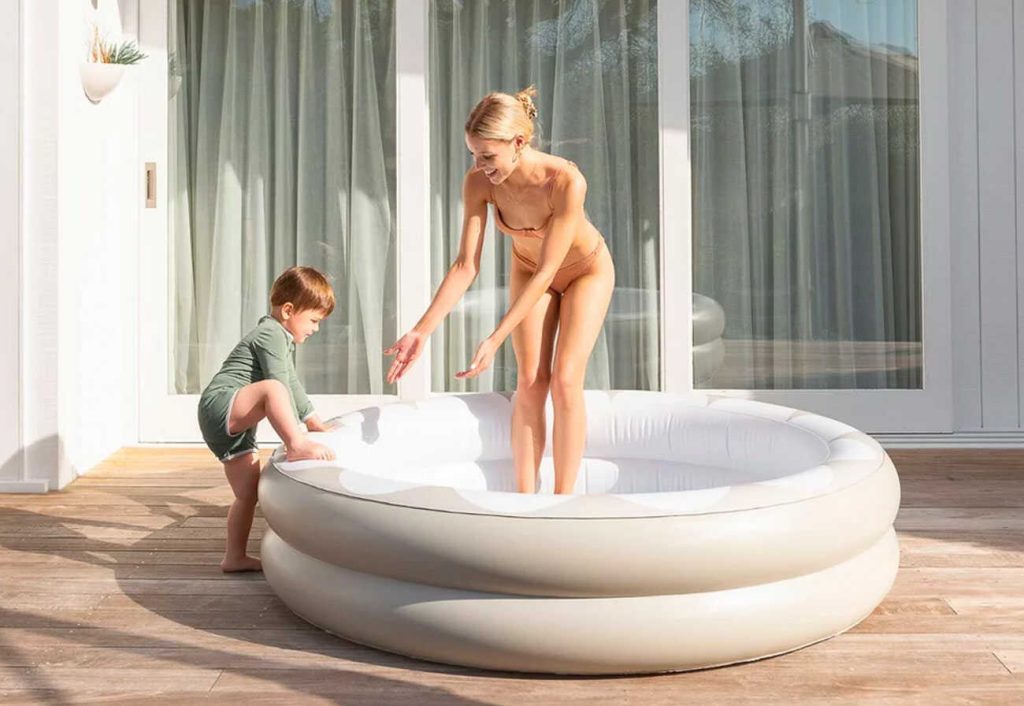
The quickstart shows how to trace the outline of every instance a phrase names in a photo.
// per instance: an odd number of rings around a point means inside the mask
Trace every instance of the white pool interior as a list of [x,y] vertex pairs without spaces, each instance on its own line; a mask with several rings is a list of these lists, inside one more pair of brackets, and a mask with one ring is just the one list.
[[[826,486],[833,478],[827,462],[842,450],[843,440],[829,441],[852,428],[830,420],[783,407],[740,400],[715,400],[712,407],[705,395],[664,396],[641,393],[587,393],[588,425],[586,446],[574,494],[649,494],[707,490],[751,483],[794,483]],[[438,486],[468,491],[515,492],[516,486],[510,439],[511,404],[506,395],[437,397],[420,404],[383,406],[344,416],[336,430],[320,438],[334,449],[338,459],[330,464],[343,472],[345,489],[369,495],[411,487]],[[546,451],[540,466],[540,493],[551,493],[555,481],[551,450],[553,413],[549,407]],[[313,462],[283,463],[281,469],[300,468]]]

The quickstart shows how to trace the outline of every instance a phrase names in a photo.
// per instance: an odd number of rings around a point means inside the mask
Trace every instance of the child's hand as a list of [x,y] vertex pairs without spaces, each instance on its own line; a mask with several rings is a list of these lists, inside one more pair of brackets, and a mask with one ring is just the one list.
[[313,432],[325,432],[331,429],[321,421],[317,415],[313,415],[306,420],[305,424],[308,431]]
[[423,350],[425,338],[419,332],[411,331],[403,336],[390,347],[384,351],[384,355],[394,355],[395,358],[387,374],[387,382],[391,384],[400,379],[411,364],[419,357]]

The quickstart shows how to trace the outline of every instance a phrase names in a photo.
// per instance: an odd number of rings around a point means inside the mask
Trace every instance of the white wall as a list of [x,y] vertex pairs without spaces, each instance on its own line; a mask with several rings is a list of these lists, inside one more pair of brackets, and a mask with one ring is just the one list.
[[20,217],[20,175],[21,131],[20,108],[21,73],[20,10],[18,0],[1,0],[0,12],[16,30],[9,34],[9,40],[0,44],[0,94],[8,98],[0,102],[0,333],[0,443],[0,488],[11,487],[23,480],[24,466],[21,448],[20,280],[21,274]]
[[90,0],[77,0],[78,12],[63,9],[60,16],[60,103],[58,171],[59,217],[60,346],[59,353],[60,425],[70,463],[77,472],[86,470],[126,443],[125,433],[132,410],[125,408],[126,387],[134,387],[134,314],[126,316],[125,304],[137,300],[134,278],[138,265],[137,212],[142,171],[137,158],[137,83],[134,70],[128,69],[119,86],[99,104],[92,104],[83,93],[79,71],[93,20],[111,37],[123,36],[118,4],[113,0],[100,0],[95,11]]
[[137,32],[137,3],[112,0],[64,0],[57,12],[57,3],[20,0],[23,21],[22,75],[23,171],[21,177],[22,318],[21,355],[21,443],[24,449],[24,478],[47,480],[51,487],[61,487],[117,449],[137,440],[136,367],[137,219],[142,173],[137,157],[137,82],[130,68],[120,86],[99,104],[91,104],[82,91],[78,66],[87,56],[87,42],[94,20],[111,39],[121,37],[122,21],[128,14],[125,35],[133,38]]
[[21,406],[22,482],[37,478],[43,484],[57,485],[61,460],[57,428],[57,273],[57,117],[59,105],[56,92],[57,60],[52,39],[47,46],[45,33],[56,29],[57,11],[52,3],[35,3],[21,0],[21,165],[21,327],[19,332],[21,364]]
[[1022,406],[1024,395],[1024,296],[1024,224],[1020,223],[1024,193],[1024,0],[950,0],[950,33],[951,215],[955,430],[970,432],[1023,432]]

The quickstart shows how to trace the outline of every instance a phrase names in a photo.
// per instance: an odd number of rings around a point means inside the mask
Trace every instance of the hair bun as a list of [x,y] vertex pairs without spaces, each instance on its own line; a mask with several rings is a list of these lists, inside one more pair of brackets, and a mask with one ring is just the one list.
[[538,113],[531,97],[536,95],[535,87],[531,86],[515,94],[515,98],[521,103],[525,113],[530,120],[534,120],[537,116]]

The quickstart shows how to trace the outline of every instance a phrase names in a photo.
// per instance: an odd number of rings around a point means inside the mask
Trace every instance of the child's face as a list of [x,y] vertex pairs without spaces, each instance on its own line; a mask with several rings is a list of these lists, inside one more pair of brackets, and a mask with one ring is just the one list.
[[328,315],[325,311],[317,309],[310,309],[299,311],[295,310],[289,302],[282,307],[283,320],[282,324],[291,334],[297,344],[303,342],[319,330],[319,323]]

